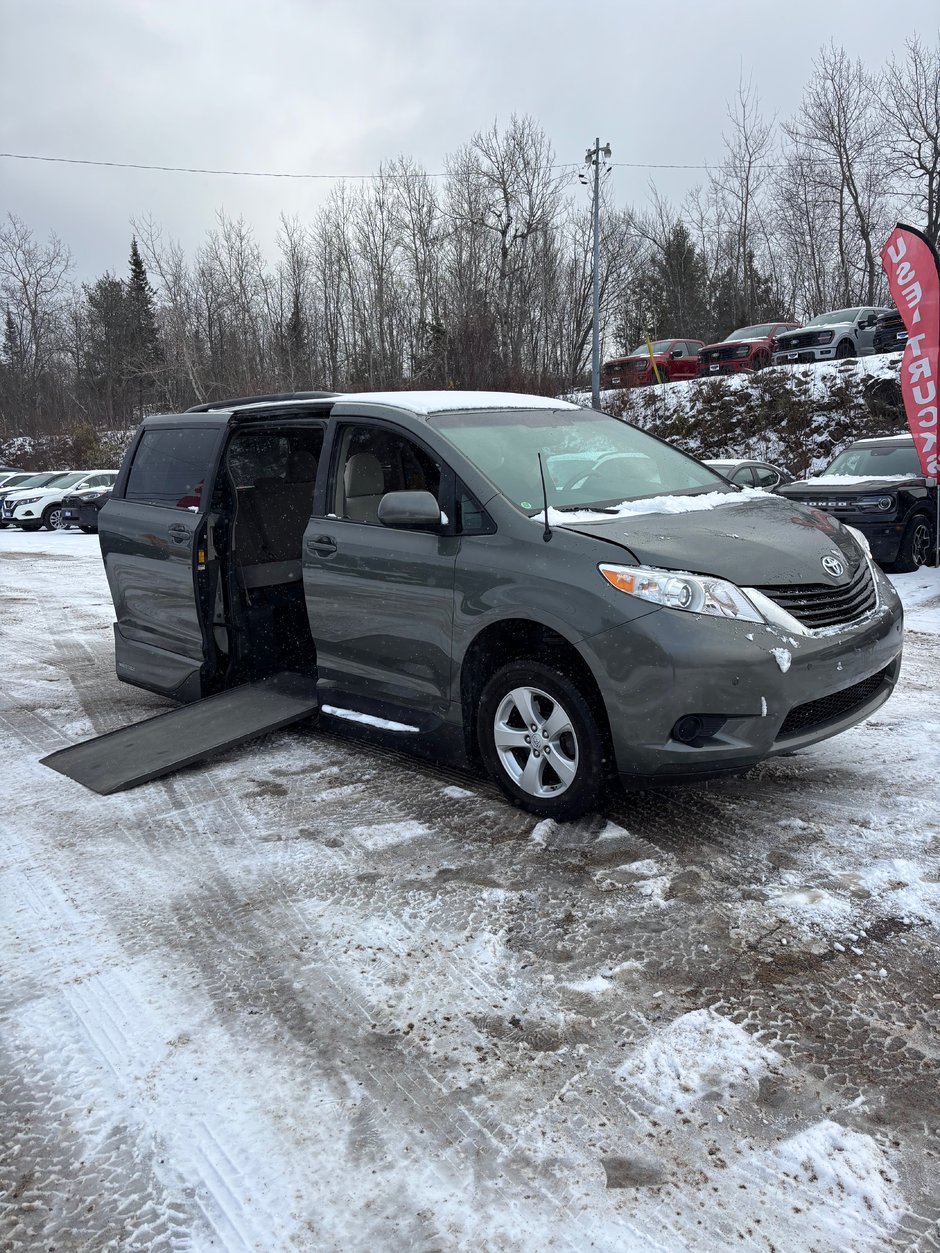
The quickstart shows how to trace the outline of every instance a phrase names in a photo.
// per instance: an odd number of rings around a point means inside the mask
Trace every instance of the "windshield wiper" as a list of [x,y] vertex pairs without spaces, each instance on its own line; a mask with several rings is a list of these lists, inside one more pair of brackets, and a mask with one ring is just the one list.
[[557,511],[562,513],[586,511],[609,513],[614,513],[618,512],[620,505],[584,503],[565,506],[553,506]]

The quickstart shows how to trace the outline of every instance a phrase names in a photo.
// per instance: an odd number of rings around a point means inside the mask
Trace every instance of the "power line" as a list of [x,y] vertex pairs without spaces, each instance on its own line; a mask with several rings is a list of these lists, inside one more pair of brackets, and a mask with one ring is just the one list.
[[[446,178],[446,172],[430,172],[419,170],[404,172],[341,173],[265,171],[183,166],[87,159],[22,153],[0,152],[0,158],[17,160],[108,168],[221,176],[299,180],[342,181],[347,179],[361,181],[415,177],[432,178]],[[721,163],[673,163],[617,162],[612,164],[619,168],[646,170],[687,170],[712,171],[720,168]],[[578,162],[555,163],[551,168],[558,169],[581,168]],[[780,169],[786,167],[779,163],[758,163],[756,169]],[[811,164],[835,164],[835,158],[809,158]]]

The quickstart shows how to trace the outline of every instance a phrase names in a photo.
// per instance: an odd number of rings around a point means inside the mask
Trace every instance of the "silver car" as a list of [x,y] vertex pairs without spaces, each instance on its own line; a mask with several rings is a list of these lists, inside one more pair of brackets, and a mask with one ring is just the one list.
[[874,351],[874,335],[878,317],[893,310],[871,307],[856,307],[836,310],[821,314],[806,323],[804,327],[778,335],[772,361],[775,365],[811,362],[871,355]]

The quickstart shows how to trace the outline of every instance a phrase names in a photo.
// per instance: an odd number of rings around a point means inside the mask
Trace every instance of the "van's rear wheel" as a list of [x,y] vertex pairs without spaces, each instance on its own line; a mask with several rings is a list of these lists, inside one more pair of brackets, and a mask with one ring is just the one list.
[[509,663],[494,674],[482,692],[477,723],[480,748],[488,773],[513,803],[539,816],[562,820],[575,819],[596,806],[604,774],[604,746],[595,715],[574,682],[548,665],[535,661]]

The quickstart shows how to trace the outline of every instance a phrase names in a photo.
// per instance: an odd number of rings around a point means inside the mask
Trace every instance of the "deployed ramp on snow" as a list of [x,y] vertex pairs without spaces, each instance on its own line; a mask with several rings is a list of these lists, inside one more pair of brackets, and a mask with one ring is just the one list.
[[102,795],[129,789],[311,716],[317,711],[316,679],[306,675],[283,672],[269,678],[232,689],[58,751],[42,759],[42,763]]

